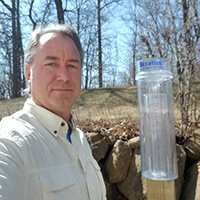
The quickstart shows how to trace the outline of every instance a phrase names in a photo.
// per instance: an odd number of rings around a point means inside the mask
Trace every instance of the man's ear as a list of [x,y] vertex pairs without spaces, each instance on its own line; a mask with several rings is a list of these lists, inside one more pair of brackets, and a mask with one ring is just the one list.
[[26,73],[26,77],[29,84],[31,83],[31,66],[28,64],[27,63],[25,67]]

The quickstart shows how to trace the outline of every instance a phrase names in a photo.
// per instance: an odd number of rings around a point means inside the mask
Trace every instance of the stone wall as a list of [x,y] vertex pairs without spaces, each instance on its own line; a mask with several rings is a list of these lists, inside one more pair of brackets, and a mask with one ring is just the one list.
[[[106,136],[99,133],[86,133],[86,136],[91,147],[94,157],[97,161],[101,167],[105,182],[107,190],[107,200],[141,200],[146,199],[146,181],[141,175],[141,170],[140,147],[139,136],[126,140],[114,137],[112,135]],[[175,180],[176,192],[176,200],[200,200],[200,129],[198,129],[186,139],[183,145],[177,145],[177,153],[178,169],[179,177]]]

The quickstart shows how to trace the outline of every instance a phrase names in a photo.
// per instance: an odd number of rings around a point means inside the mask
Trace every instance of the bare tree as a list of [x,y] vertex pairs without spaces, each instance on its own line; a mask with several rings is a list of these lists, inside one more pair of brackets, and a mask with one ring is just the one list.
[[20,19],[19,12],[20,14],[19,7],[19,0],[13,0],[11,6],[10,6],[4,2],[6,1],[1,0],[2,5],[11,13],[12,27],[12,75],[11,73],[12,79],[12,92],[11,97],[17,97],[21,96],[21,93],[20,92],[23,85],[22,84],[22,74],[21,70],[23,61],[22,59],[23,53],[22,40],[20,23]]
[[[102,82],[97,85],[103,85],[103,63],[104,61],[102,49],[102,41],[106,41],[102,37],[102,29],[104,22],[104,18],[108,18],[112,15],[108,15],[105,17],[105,11],[102,15],[102,12],[110,7],[114,3],[118,3],[119,1],[107,1],[103,0],[99,1],[93,0],[69,0],[69,5],[65,4],[66,7],[64,9],[67,23],[75,27],[78,33],[83,44],[85,55],[83,70],[83,84],[85,89],[91,86],[93,81],[96,81],[96,78],[98,78],[98,82]],[[99,10],[98,6],[101,6]],[[97,18],[99,13],[99,19]],[[96,59],[96,55],[97,57],[99,59]],[[98,71],[98,74],[95,72]],[[100,72],[100,76],[98,75]]]
[[[55,23],[57,22],[56,18],[57,19],[62,21],[62,18],[59,10],[57,10],[56,4],[55,1],[51,0],[41,0],[39,4],[35,2],[35,0],[28,1],[24,0],[24,9],[27,8],[28,8],[28,16],[33,28],[32,29],[34,30],[36,26],[41,25],[46,25],[50,23]],[[26,27],[27,27],[27,21],[26,24],[23,25]],[[58,11],[57,13],[57,18],[56,15],[56,11]],[[57,9],[62,9],[60,7]],[[59,11],[59,15],[58,17],[58,13]],[[60,6],[60,5],[60,4],[57,5]],[[23,16],[26,17],[26,16],[27,15]],[[59,16],[60,18],[60,19],[58,18]]]
[[[60,24],[64,24],[65,23],[64,16],[64,11],[62,5],[62,0],[54,0],[56,5],[57,12],[58,22]],[[66,1],[67,3],[67,0]]]
[[101,0],[98,0],[98,4],[97,8],[98,14],[98,53],[99,69],[99,87],[102,87],[103,86],[102,73],[103,68],[102,59],[102,42],[101,35],[102,37],[101,29],[102,25],[101,24]]
[[[195,98],[191,90],[193,80],[195,80],[195,73],[200,62],[199,58],[197,55],[200,28],[199,30],[199,16],[197,10],[200,10],[197,6],[197,1],[189,1],[183,0],[177,5],[182,12],[182,16],[177,14],[178,11],[174,13],[173,6],[168,2],[170,8],[170,12],[173,26],[172,33],[168,42],[173,45],[172,51],[175,56],[175,65],[177,70],[178,82],[178,86],[179,90],[177,96],[179,102],[181,113],[181,120],[182,124],[189,124],[192,119],[191,114],[191,110],[193,99]],[[180,135],[182,135],[183,125],[181,128]],[[194,118],[198,119],[199,117],[195,116]]]
[[134,2],[130,0],[129,0],[125,6],[125,7],[127,11],[127,15],[122,15],[122,19],[126,25],[127,29],[128,28],[130,35],[131,36],[127,37],[126,45],[129,50],[130,48],[130,54],[131,59],[129,59],[129,63],[127,71],[129,73],[125,73],[124,77],[128,76],[126,84],[136,84],[135,78],[136,72],[136,68],[137,62],[139,55],[137,55],[138,52],[137,47],[139,43],[138,24],[139,20],[138,8],[136,4],[136,1],[134,0]]
[[[9,2],[4,0],[0,0],[1,7],[0,30],[1,37],[0,42],[1,57],[4,62],[1,68],[6,64],[5,72],[3,77],[7,80],[1,82],[1,84],[6,83],[10,86],[5,90],[9,91],[11,97],[20,95],[21,88],[24,88],[25,84],[25,80],[23,74],[23,46],[22,42],[26,42],[31,30],[37,26],[42,24],[44,25],[57,22],[62,23],[66,22],[76,28],[83,44],[85,55],[83,70],[84,82],[85,89],[93,86],[97,87],[98,82],[98,77],[104,77],[103,76],[103,65],[114,68],[115,64],[111,60],[111,55],[109,59],[106,54],[103,55],[102,46],[104,47],[104,52],[108,51],[106,46],[110,43],[109,37],[105,37],[107,32],[101,28],[105,28],[105,22],[112,16],[108,9],[117,4],[120,0],[111,1],[103,0],[99,1],[99,16],[100,22],[99,20],[100,29],[98,27],[97,13],[98,3],[96,0],[70,0],[66,1],[58,0],[42,0],[38,2],[34,0],[14,0]],[[99,76],[99,65],[101,70],[101,75]],[[113,78],[113,84],[115,84],[115,80]],[[99,30],[101,30],[99,36],[98,35]],[[99,58],[101,54],[101,60]],[[99,85],[103,85],[103,81],[102,83]]]
[[31,0],[29,10],[29,17],[33,25],[33,30],[34,30],[37,24],[35,20],[33,18],[32,13],[33,5],[35,0]]
[[[183,73],[179,75],[183,78],[182,82],[179,87],[180,91],[180,99],[182,114],[182,120],[185,124],[189,122],[189,112],[191,97],[191,88],[192,76],[194,73],[196,64],[200,62],[198,60],[197,62],[196,52],[196,48],[199,38],[200,29],[199,24],[199,17],[197,12],[196,1],[190,2],[192,1],[182,0],[182,4],[183,22],[183,33],[184,40],[183,38],[185,48],[185,52],[183,55],[181,52],[181,59],[182,63],[184,66],[184,73]],[[192,9],[193,12],[194,10],[194,15],[190,14]]]
[[[3,10],[5,9],[1,9],[0,16],[0,19],[2,19],[0,25],[1,23],[0,38],[0,61],[1,59],[0,66],[0,82],[2,90],[1,91],[1,99],[2,99],[13,96],[12,95],[11,91],[12,75],[11,77],[12,73],[12,43],[11,28],[9,25],[10,21],[10,14],[5,11]],[[3,17],[1,17],[1,16],[5,16]],[[4,95],[3,93],[4,90]]]
[[118,3],[121,1],[119,0],[106,1],[102,0],[97,0],[97,11],[98,15],[97,13],[98,29],[98,58],[99,68],[98,72],[99,80],[99,87],[103,87],[103,70],[102,53],[103,55],[102,48],[102,18],[101,14],[103,9],[107,8],[114,3]]
[[182,124],[187,124],[191,121],[190,117],[191,107],[191,98],[195,98],[191,92],[192,82],[195,76],[195,73],[199,67],[200,59],[197,53],[199,48],[199,38],[200,34],[199,13],[198,13],[200,6],[198,1],[183,0],[170,2],[169,0],[163,1],[159,1],[141,0],[136,2],[135,6],[137,6],[140,11],[137,18],[137,22],[139,37],[139,39],[137,47],[138,57],[166,57],[171,60],[171,62],[174,67],[174,74],[178,79],[178,84],[179,90],[178,95],[181,112],[181,118]]
[[98,48],[97,27],[97,21],[93,19],[97,19],[96,7],[96,3],[95,1],[87,0],[72,0],[68,2],[70,2],[70,6],[68,6],[66,14],[68,23],[76,28],[77,32],[78,33],[83,45],[84,53],[84,63],[82,71],[83,83],[83,88],[87,89],[91,87],[96,83],[96,79],[98,78],[97,69],[98,71]]

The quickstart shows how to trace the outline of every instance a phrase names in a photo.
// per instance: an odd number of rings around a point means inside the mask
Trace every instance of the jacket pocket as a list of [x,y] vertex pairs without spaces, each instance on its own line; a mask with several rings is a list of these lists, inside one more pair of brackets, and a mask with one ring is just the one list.
[[64,168],[54,169],[42,171],[38,174],[41,184],[42,188],[43,198],[45,200],[62,199],[66,199],[73,200],[77,198],[78,200],[78,192],[77,194],[78,187],[76,183],[76,179],[71,168],[67,167]]

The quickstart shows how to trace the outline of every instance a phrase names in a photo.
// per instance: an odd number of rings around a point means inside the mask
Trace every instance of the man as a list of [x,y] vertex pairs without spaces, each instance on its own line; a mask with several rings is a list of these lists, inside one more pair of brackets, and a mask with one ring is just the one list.
[[25,71],[31,92],[31,98],[27,99],[22,110],[15,113],[11,116],[3,118],[0,124],[0,199],[7,200],[102,200],[106,199],[105,187],[99,166],[93,158],[91,151],[86,139],[81,131],[76,126],[70,113],[72,106],[79,97],[81,89],[81,71],[83,59],[83,51],[78,36],[72,28],[61,25],[54,25],[44,28],[37,28],[31,35],[25,55]]

